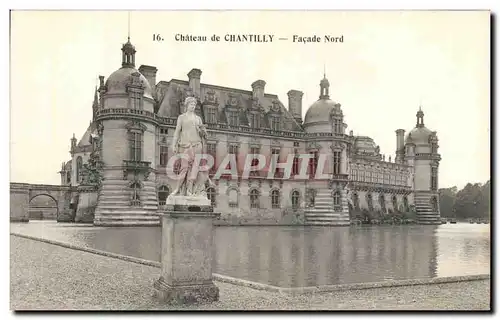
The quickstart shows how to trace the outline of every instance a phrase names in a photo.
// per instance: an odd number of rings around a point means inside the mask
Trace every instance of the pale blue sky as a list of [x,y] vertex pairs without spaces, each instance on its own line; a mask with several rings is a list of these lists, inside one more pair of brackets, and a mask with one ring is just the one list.
[[[194,67],[202,70],[201,82],[249,90],[253,81],[260,79],[267,81],[265,92],[277,94],[282,102],[287,106],[287,90],[296,89],[304,92],[303,113],[318,98],[320,81],[325,63],[330,84],[330,97],[341,104],[349,130],[354,130],[355,134],[371,136],[385,154],[394,156],[396,142],[395,129],[402,128],[409,132],[415,125],[418,106],[421,101],[426,126],[438,132],[442,159],[440,169],[440,187],[457,185],[460,189],[466,182],[484,182],[490,177],[489,118],[489,75],[490,71],[489,42],[489,12],[483,12],[190,12],[136,12],[131,13],[131,39],[137,50],[136,65],[146,64],[158,67],[157,80],[187,79],[187,73]],[[36,183],[59,184],[60,163],[69,160],[69,144],[73,132],[79,139],[89,124],[94,87],[99,75],[108,76],[121,65],[121,45],[127,38],[127,12],[52,12],[16,12],[12,13],[11,69],[11,181]],[[290,37],[294,35],[344,35],[344,44],[295,44],[287,41],[269,44],[181,43],[173,41],[176,33],[205,35],[235,33],[273,34],[277,37]],[[153,33],[159,33],[166,39],[161,43],[152,41]]]

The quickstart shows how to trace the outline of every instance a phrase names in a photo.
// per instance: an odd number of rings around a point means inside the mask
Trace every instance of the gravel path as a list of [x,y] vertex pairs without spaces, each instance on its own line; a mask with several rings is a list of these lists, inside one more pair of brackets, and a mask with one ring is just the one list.
[[159,268],[137,264],[27,239],[11,236],[11,249],[10,253],[11,301],[10,305],[12,310],[198,310],[284,310],[476,310],[490,310],[490,280],[472,281],[453,283],[345,291],[294,296],[258,290],[226,283],[216,282],[220,290],[220,301],[212,304],[188,306],[165,306],[158,303],[152,298],[152,284],[159,276]]

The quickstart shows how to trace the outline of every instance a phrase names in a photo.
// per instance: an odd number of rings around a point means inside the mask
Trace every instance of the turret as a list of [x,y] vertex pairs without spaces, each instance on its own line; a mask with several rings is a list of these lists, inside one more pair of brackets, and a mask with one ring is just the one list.
[[73,156],[75,152],[76,148],[77,140],[75,137],[75,135],[73,132],[73,136],[70,141],[71,141],[70,155],[71,154]]

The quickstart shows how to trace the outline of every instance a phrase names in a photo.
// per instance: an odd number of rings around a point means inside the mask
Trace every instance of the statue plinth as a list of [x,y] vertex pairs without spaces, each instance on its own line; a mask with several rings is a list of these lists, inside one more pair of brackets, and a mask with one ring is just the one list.
[[165,211],[161,213],[162,224],[161,257],[161,275],[154,283],[154,297],[166,303],[205,303],[219,300],[219,290],[212,280],[213,240],[213,219],[217,216],[210,205],[210,201],[202,196],[176,196],[168,197]]
[[182,211],[195,212],[195,211],[212,212],[213,210],[210,200],[204,196],[188,196],[176,195],[172,195],[167,198],[165,208],[166,212],[177,211]]

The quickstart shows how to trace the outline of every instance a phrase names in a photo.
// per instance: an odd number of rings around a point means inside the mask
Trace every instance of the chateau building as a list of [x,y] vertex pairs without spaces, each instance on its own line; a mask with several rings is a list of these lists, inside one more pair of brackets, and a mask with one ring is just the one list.
[[[179,169],[170,160],[172,156],[172,140],[177,118],[183,111],[183,103],[186,97],[195,96],[199,102],[196,111],[206,125],[208,133],[206,151],[214,157],[215,165],[209,174],[214,175],[228,154],[235,154],[239,175],[238,179],[224,174],[213,182],[206,192],[216,211],[221,213],[221,219],[236,223],[289,223],[300,216],[307,225],[349,225],[357,212],[368,211],[383,215],[393,211],[406,212],[415,207],[418,223],[440,223],[438,193],[438,170],[440,158],[436,132],[424,127],[424,112],[418,110],[416,126],[406,136],[403,129],[396,130],[396,150],[394,159],[384,157],[372,138],[347,132],[341,105],[330,98],[329,83],[325,75],[320,82],[318,100],[312,104],[302,119],[302,91],[289,90],[286,106],[275,94],[265,92],[266,81],[258,80],[251,84],[251,91],[201,83],[202,70],[192,69],[187,75],[187,80],[156,81],[157,68],[143,64],[136,70],[135,58],[136,50],[129,40],[122,47],[122,66],[106,79],[100,75],[100,85],[95,91],[90,125],[79,142],[74,135],[71,141],[71,160],[63,164],[60,172],[62,185],[78,186],[85,183],[88,173],[85,165],[91,159],[100,161],[102,180],[99,186],[93,221],[95,225],[140,225],[159,224],[157,213],[177,183],[167,175],[167,168]],[[252,172],[247,179],[240,177],[243,165],[248,154],[263,154],[268,162],[259,172]],[[281,163],[286,161],[289,155],[295,155],[291,164],[292,178],[284,178],[284,169],[274,167],[269,160],[276,155]],[[318,170],[328,175],[329,179],[315,179]],[[299,158],[303,154],[309,154],[311,159]],[[306,177],[300,175],[306,167]]]

